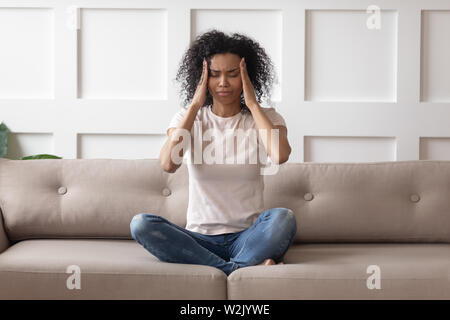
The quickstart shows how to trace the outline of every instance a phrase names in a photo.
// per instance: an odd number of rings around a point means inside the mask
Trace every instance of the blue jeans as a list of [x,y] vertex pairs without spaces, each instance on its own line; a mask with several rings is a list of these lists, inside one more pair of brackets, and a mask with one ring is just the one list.
[[207,235],[191,231],[176,225],[157,215],[149,213],[141,213],[134,216],[130,223],[131,234],[134,239],[153,255],[162,261],[172,263],[209,265],[220,269],[228,275],[238,268],[262,263],[265,259],[272,258],[276,263],[280,262],[294,239],[297,229],[295,216],[292,210],[285,208],[272,208],[260,214],[252,226],[239,232],[214,235]]

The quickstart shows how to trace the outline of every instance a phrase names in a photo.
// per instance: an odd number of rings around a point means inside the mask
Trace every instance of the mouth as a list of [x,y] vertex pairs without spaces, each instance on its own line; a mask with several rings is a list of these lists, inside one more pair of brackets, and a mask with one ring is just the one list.
[[227,96],[231,94],[231,91],[219,91],[221,92],[217,92],[219,96]]

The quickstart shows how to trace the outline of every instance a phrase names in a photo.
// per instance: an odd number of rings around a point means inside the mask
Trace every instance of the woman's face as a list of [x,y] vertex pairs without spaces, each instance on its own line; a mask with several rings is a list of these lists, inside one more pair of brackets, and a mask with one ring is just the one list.
[[[225,104],[240,103],[240,99],[242,91],[242,81],[240,73],[240,61],[241,59],[238,55],[230,53],[225,53],[223,54],[216,54],[211,57],[210,69],[208,77],[208,89],[214,100]],[[223,94],[219,92],[224,92]]]

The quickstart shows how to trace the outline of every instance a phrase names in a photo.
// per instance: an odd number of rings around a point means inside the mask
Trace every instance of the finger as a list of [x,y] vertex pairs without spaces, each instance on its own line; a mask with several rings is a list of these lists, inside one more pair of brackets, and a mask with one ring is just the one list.
[[241,58],[240,65],[241,71],[243,71],[244,67],[244,58]]
[[246,64],[244,58],[242,58],[241,61],[241,70],[243,74],[243,76],[247,78],[248,76],[247,70],[246,68]]
[[203,59],[202,66],[202,71],[200,84],[203,84],[203,81],[205,73],[205,62]]
[[241,61],[241,65],[245,70],[246,65],[245,58],[242,58]]
[[204,82],[201,83],[206,86],[208,77],[208,67],[206,59],[204,59],[204,69],[203,76]]

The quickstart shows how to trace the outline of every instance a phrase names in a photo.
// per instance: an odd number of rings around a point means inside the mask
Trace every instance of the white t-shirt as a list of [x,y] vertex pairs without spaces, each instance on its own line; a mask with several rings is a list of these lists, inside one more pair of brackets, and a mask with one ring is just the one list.
[[[212,113],[212,105],[201,107],[196,116],[191,132],[191,144],[186,143],[187,147],[184,152],[183,162],[187,160],[189,179],[189,202],[187,212],[187,222],[186,229],[203,234],[213,235],[238,232],[250,227],[264,210],[263,194],[264,182],[260,168],[266,166],[270,161],[258,133],[256,125],[250,111],[244,110],[233,116],[224,118]],[[282,116],[273,108],[261,108],[273,125],[286,125]],[[187,108],[181,108],[173,117],[167,129],[178,125],[185,115]],[[238,131],[246,135],[246,139],[239,138]],[[233,142],[233,133],[235,137]]]

